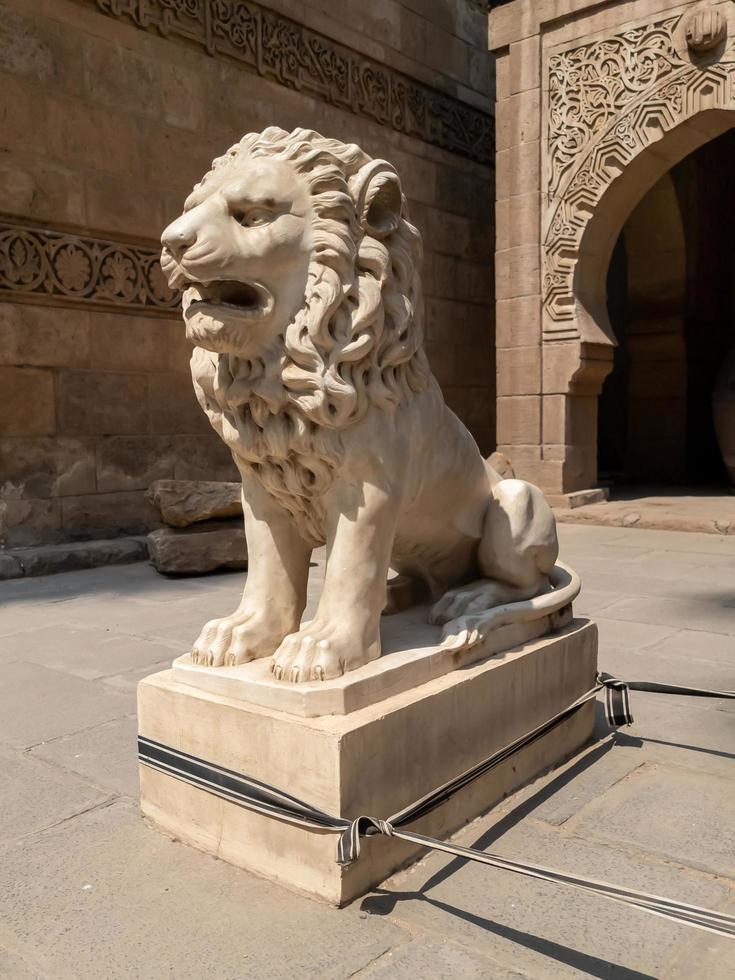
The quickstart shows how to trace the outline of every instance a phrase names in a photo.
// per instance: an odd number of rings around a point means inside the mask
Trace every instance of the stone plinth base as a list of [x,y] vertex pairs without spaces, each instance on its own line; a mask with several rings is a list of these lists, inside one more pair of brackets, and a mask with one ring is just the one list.
[[556,612],[532,621],[505,625],[491,631],[485,639],[469,649],[446,650],[441,647],[441,629],[428,623],[429,607],[420,605],[395,615],[381,617],[381,655],[379,659],[328,682],[284,683],[273,678],[270,659],[257,660],[235,667],[203,667],[192,663],[190,653],[178,658],[172,664],[174,680],[220,696],[304,717],[331,715],[346,715],[407,691],[415,691],[429,681],[484,660],[501,652],[514,649],[569,625],[574,618],[571,603]]
[[[138,687],[139,734],[273,785],[328,812],[350,818],[363,814],[386,818],[546,720],[595,685],[597,632],[592,622],[577,620],[558,632],[436,678],[367,707],[344,714],[309,718],[286,713],[181,683],[170,670],[146,678]],[[155,770],[140,766],[142,812],[165,832],[231,863],[338,905],[356,897],[420,855],[420,849],[399,840],[380,837],[365,839],[360,861],[346,869],[335,864],[336,834],[300,828],[247,810]],[[575,751],[592,735],[594,704],[589,703],[555,730],[462,791],[438,809],[410,826],[412,830],[443,839],[529,780]]]

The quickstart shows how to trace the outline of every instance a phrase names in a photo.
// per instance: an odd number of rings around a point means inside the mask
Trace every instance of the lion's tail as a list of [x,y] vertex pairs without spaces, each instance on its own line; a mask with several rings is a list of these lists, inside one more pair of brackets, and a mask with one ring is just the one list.
[[470,649],[484,640],[491,631],[506,625],[533,621],[557,612],[567,606],[578,596],[581,589],[581,582],[577,573],[558,559],[549,576],[550,590],[533,598],[501,604],[478,614],[462,616],[447,623],[443,628],[441,648],[454,651]]

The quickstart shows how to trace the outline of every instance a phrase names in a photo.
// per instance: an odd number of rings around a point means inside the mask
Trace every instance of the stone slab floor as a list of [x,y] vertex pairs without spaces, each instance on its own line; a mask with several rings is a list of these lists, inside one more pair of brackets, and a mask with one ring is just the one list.
[[[144,563],[5,583],[0,588],[0,973],[3,980],[35,978],[314,978],[520,977],[735,978],[735,944],[592,896],[434,854],[340,912],[286,891],[149,830],[136,812],[135,685],[142,676],[164,667],[189,643],[204,619],[234,608],[241,575],[165,581]],[[635,725],[612,740],[601,723],[598,741],[566,766],[527,788],[460,833],[460,842],[735,913],[735,703],[634,694]],[[735,537],[572,525],[561,528],[564,557],[582,573],[585,586],[576,611],[596,617],[601,631],[600,666],[623,676],[735,690]]]

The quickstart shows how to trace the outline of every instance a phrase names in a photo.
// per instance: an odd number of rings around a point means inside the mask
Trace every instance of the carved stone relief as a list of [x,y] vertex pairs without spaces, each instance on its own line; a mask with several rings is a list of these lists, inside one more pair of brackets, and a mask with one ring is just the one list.
[[[731,50],[720,59],[701,64],[693,63],[677,40],[682,14],[653,22],[552,55],[547,64],[547,120],[545,168],[548,203],[543,235],[544,339],[574,339],[580,336],[575,320],[574,273],[584,230],[608,187],[628,163],[663,134],[705,108],[735,108],[735,58]],[[716,30],[721,44],[724,37],[720,19],[705,18],[695,31],[710,40],[710,30]]]
[[295,89],[409,135],[488,165],[493,157],[493,117],[454,98],[364,56],[257,3],[241,0],[80,0],[110,16],[132,22],[140,28],[157,30],[163,35],[183,38],[203,46],[210,55],[225,55],[237,60],[242,66],[291,89]]
[[725,19],[717,9],[699,9],[687,18],[685,25],[686,40],[689,48],[698,53],[703,53],[714,49],[726,38],[727,26]]
[[170,289],[160,267],[158,249],[32,226],[7,220],[0,222],[0,297],[15,302],[25,299],[35,302],[44,301],[57,305],[82,304],[88,306],[120,308],[133,312],[177,314],[180,296],[178,292]]
[[[242,478],[244,518],[250,565],[242,601],[231,615],[207,622],[194,644],[189,664],[200,668],[235,666],[266,658],[276,679],[290,682],[328,681],[379,658],[381,611],[434,598],[430,621],[444,628],[444,642],[454,651],[476,646],[500,623],[528,621],[563,609],[578,592],[577,577],[556,562],[558,548],[553,513],[538,489],[520,480],[502,480],[490,470],[458,418],[448,410],[424,352],[419,231],[411,224],[399,176],[391,164],[309,130],[271,128],[247,135],[217,160],[186,201],[184,212],[163,233],[162,267],[172,288],[182,288],[185,334],[194,347],[192,374],[197,397],[213,428],[229,447]],[[325,541],[329,547],[324,586],[313,620],[302,624],[311,551]],[[387,588],[388,567],[398,571],[402,582]]]

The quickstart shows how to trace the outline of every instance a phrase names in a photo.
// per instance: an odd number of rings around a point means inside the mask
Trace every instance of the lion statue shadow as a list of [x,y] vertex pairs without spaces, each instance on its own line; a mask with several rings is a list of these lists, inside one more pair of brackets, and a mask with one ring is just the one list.
[[[191,364],[195,393],[213,428],[229,447],[241,476],[249,568],[242,600],[233,614],[207,623],[192,648],[193,663],[218,667],[271,656],[274,677],[291,682],[326,681],[380,657],[380,615],[430,596],[432,622],[441,625],[447,647],[470,646],[501,624],[543,617],[566,606],[580,590],[577,576],[559,562],[555,519],[540,490],[525,481],[501,478],[482,457],[471,435],[445,403],[424,351],[420,234],[410,221],[398,173],[387,161],[373,159],[359,148],[301,128],[289,133],[273,127],[248,135],[219,158],[186,201],[182,215],[163,231],[161,264],[171,286],[181,290],[186,335],[194,347]],[[311,552],[325,543],[328,549],[324,586],[314,618],[301,626]],[[399,573],[387,590],[389,567]]]

